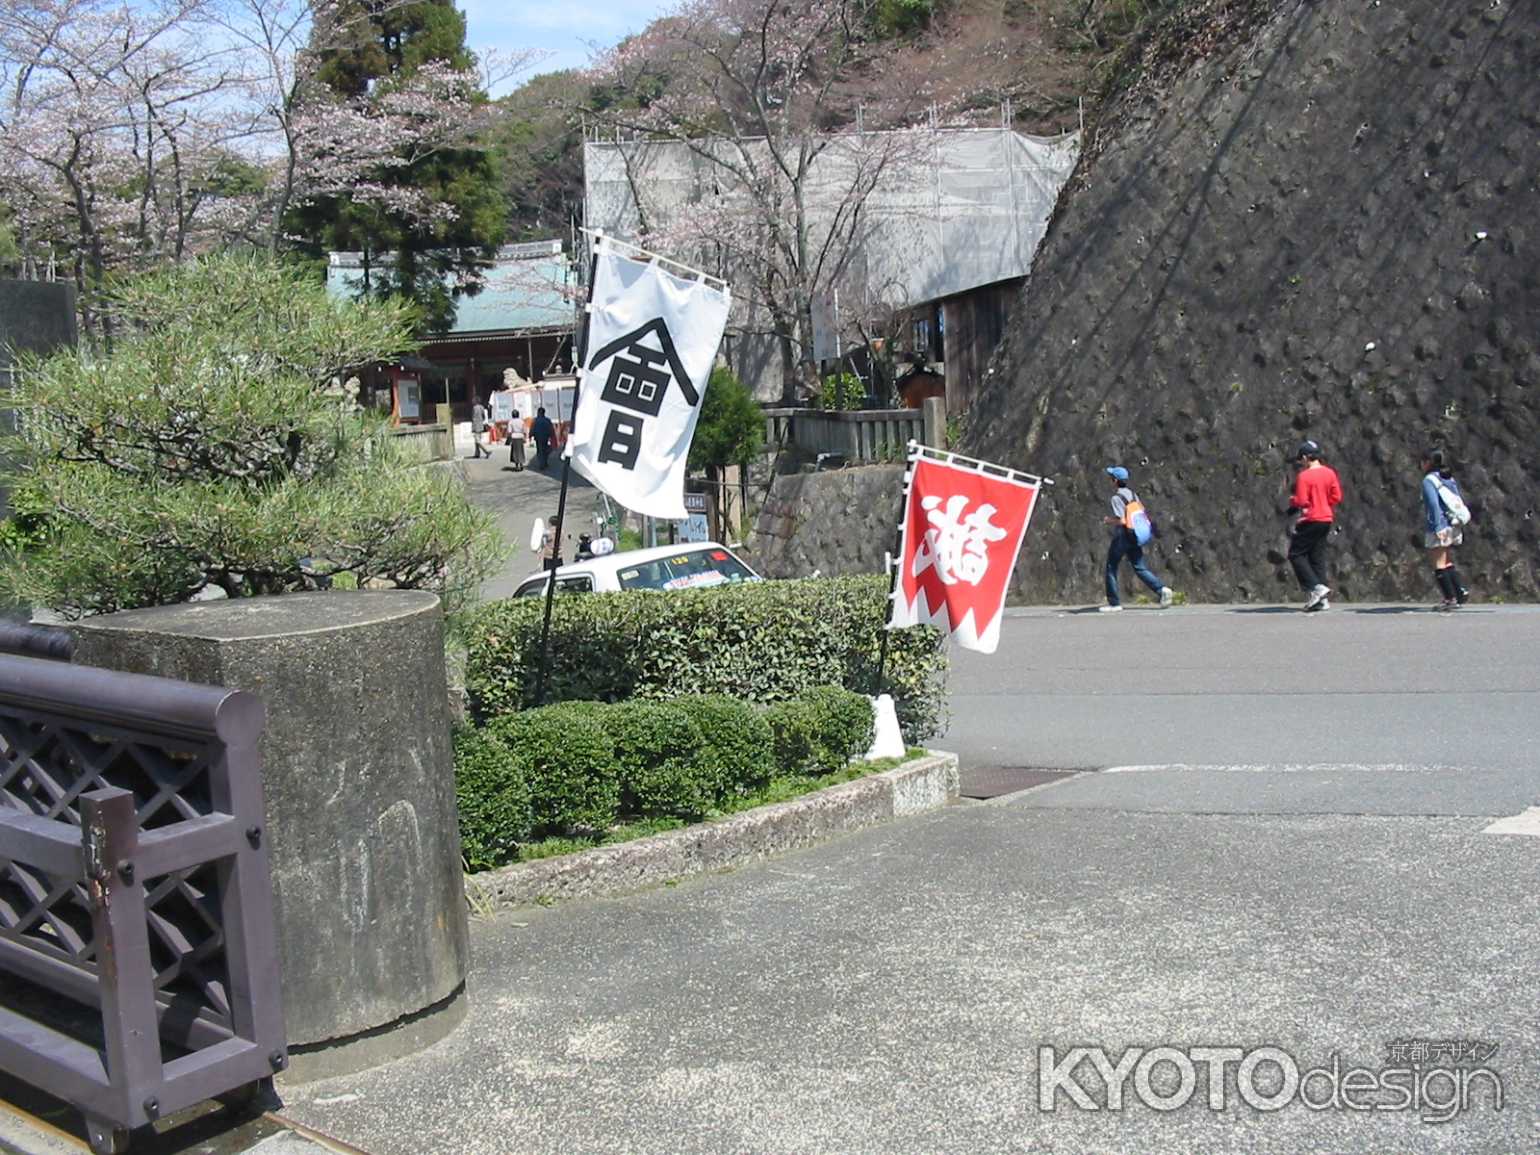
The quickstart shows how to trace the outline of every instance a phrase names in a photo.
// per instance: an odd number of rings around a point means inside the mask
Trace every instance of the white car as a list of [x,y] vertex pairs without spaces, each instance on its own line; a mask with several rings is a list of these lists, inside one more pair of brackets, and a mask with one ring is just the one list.
[[[755,582],[764,580],[727,548],[717,543],[706,542],[618,552],[580,560],[561,566],[555,571],[557,592],[610,592],[624,590],[676,590]],[[526,578],[514,592],[513,597],[542,596],[546,590],[547,574],[542,572]]]

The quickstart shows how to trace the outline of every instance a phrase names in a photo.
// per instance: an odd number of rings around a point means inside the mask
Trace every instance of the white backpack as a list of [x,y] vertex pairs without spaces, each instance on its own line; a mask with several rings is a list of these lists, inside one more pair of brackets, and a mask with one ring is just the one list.
[[1471,522],[1472,516],[1468,507],[1458,493],[1448,487],[1436,472],[1432,475],[1441,503],[1444,508],[1449,523],[1454,526],[1465,526]]

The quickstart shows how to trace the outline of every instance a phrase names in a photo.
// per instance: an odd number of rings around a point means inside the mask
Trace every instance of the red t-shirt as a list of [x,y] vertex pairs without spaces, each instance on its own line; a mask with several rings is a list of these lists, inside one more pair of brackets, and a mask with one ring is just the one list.
[[1339,478],[1334,469],[1324,464],[1301,470],[1297,477],[1291,505],[1301,511],[1300,522],[1324,522],[1329,523],[1333,521],[1333,507],[1342,501],[1343,494]]

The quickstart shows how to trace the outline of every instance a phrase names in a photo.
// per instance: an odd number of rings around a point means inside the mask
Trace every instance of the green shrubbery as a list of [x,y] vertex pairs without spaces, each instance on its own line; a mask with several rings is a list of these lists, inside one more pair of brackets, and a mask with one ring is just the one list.
[[[755,583],[700,591],[615,593],[556,599],[552,621],[551,666],[546,685],[547,701],[673,699],[683,695],[718,694],[758,703],[785,701],[812,687],[834,683],[861,693],[872,692],[886,608],[887,581],[880,576]],[[473,713],[484,721],[532,704],[542,600],[512,599],[482,608],[471,623],[466,679]],[[937,631],[926,626],[891,632],[886,689],[893,695],[906,740],[916,744],[943,729],[947,659]]]
[[[591,844],[621,818],[694,821],[765,791],[772,779],[834,773],[869,747],[874,724],[872,703],[860,694],[825,685],[764,710],[721,696],[686,696],[671,701],[571,702],[504,715],[482,729],[465,727],[455,736],[456,776],[463,854],[470,869],[483,869],[513,861],[532,839],[575,835]],[[782,739],[794,727],[796,741]]]
[[695,695],[673,700],[690,711],[696,719],[702,734],[701,763],[708,768],[720,797],[753,793],[767,785],[777,769],[772,747],[772,730],[762,711],[744,702],[721,695]]
[[24,356],[8,406],[17,410],[20,433],[2,439],[16,515],[0,528],[0,597],[73,617],[183,601],[213,588],[235,597],[309,589],[340,577],[356,585],[370,579],[442,594],[451,610],[470,598],[502,550],[490,516],[471,505],[460,482],[445,472],[417,468],[375,418],[358,410],[344,380],[348,366],[395,358],[411,346],[412,315],[398,303],[336,301],[304,271],[262,257],[226,256],[124,279],[96,306],[112,317],[115,334],[110,350],[64,350],[46,358]]
[[607,724],[627,812],[638,816],[651,818],[673,816],[695,820],[711,810],[719,792],[712,768],[705,765],[700,755],[704,744],[701,729],[688,709],[675,703],[636,701],[611,705]]
[[456,732],[454,740],[455,776],[463,858],[472,871],[492,867],[515,857],[519,846],[529,840],[534,826],[528,781],[523,761],[504,743],[479,730],[464,727]]
[[825,774],[839,769],[871,746],[874,735],[874,712],[868,699],[842,691],[835,687],[816,687],[790,701],[776,704],[766,712],[774,737],[776,761],[790,772]]
[[620,806],[620,785],[613,742],[605,711],[591,703],[563,703],[538,711],[528,711],[499,718],[485,732],[503,745],[518,759],[529,790],[534,830],[538,832],[601,830],[615,821]]

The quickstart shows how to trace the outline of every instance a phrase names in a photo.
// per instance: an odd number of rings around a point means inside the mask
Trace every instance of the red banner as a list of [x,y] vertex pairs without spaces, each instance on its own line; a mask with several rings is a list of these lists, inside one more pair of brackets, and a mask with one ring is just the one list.
[[893,597],[889,628],[936,623],[963,647],[991,654],[997,648],[1005,596],[1042,480],[959,458],[938,459],[919,455],[912,459],[903,526],[899,573]]

